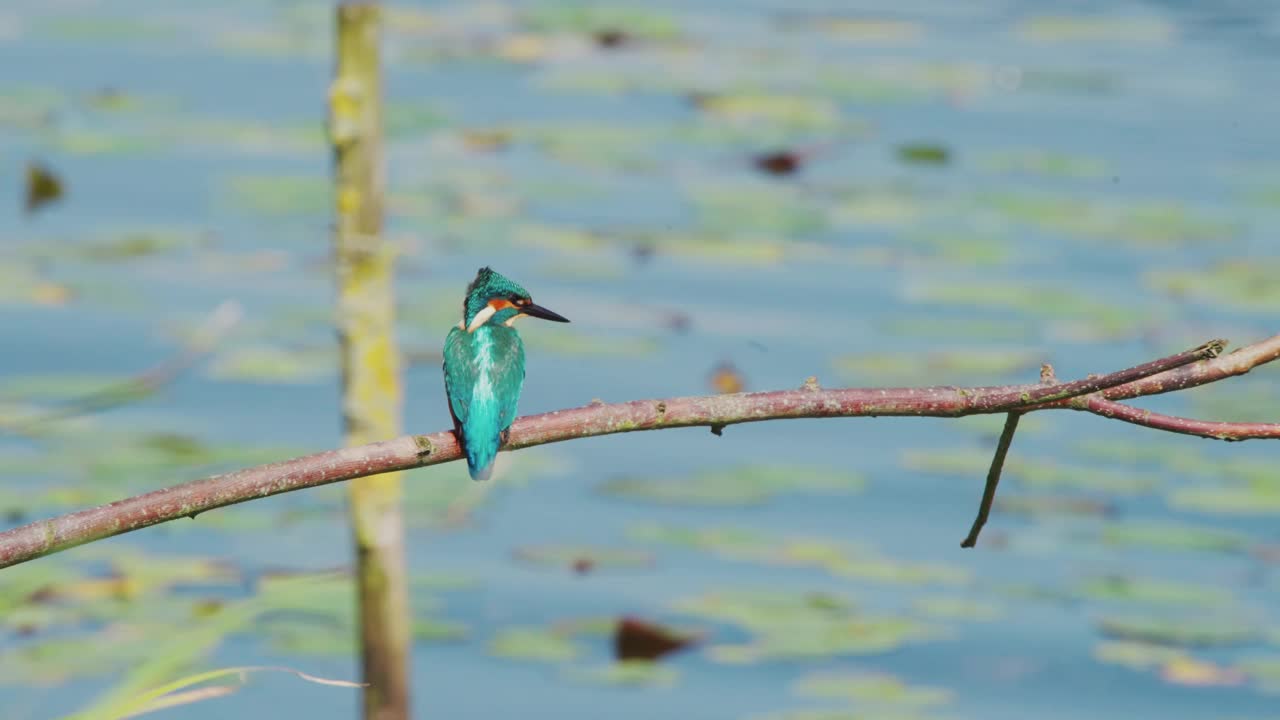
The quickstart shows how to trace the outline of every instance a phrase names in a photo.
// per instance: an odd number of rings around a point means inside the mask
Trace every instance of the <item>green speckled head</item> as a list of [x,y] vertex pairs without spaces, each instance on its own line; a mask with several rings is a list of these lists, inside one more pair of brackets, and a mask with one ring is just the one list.
[[520,299],[529,300],[530,296],[523,287],[488,267],[481,267],[475,278],[468,287],[464,303],[464,325],[469,326],[475,318],[488,304],[491,300],[500,298],[510,300]]

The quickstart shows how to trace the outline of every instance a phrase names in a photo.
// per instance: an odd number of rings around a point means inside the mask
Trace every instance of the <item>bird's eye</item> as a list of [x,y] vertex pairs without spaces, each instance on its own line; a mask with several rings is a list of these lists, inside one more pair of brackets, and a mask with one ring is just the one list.
[[528,305],[530,301],[525,298],[517,298],[513,300],[513,304],[519,307],[523,307]]

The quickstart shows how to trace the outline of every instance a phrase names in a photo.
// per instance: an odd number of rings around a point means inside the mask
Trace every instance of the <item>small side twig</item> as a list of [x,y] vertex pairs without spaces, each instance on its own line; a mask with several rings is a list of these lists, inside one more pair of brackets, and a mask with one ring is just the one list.
[[967,537],[961,543],[961,548],[970,548],[975,546],[979,535],[989,516],[993,503],[1005,460],[1022,413],[1013,412],[1008,414],[989,469],[979,510]]
[[1280,439],[1280,423],[1265,423],[1210,421],[1166,415],[1133,407],[1098,396],[1090,396],[1085,410],[1100,416],[1159,430],[1231,442],[1252,439]]

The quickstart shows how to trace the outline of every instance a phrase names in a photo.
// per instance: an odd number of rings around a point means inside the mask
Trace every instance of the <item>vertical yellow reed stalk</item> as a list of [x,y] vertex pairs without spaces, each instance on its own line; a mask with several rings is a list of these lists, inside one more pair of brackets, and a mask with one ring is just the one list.
[[[382,239],[385,173],[383,152],[382,95],[379,54],[380,12],[377,2],[344,2],[337,8],[337,56],[335,76],[330,92],[330,134],[335,160],[335,258],[337,281],[336,321],[341,351],[343,387],[342,409],[346,444],[355,445],[399,436],[402,395],[399,354],[394,333],[393,248]],[[409,670],[411,626],[405,567],[400,477],[394,473],[359,479],[349,484],[350,513],[356,550],[363,679],[369,685],[364,694],[365,720],[409,720]]]

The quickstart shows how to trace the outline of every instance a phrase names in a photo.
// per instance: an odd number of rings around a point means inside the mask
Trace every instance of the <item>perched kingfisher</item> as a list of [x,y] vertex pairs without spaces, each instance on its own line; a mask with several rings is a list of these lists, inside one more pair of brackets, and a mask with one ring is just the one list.
[[520,336],[513,326],[517,319],[527,316],[568,323],[569,319],[534,303],[525,288],[487,267],[482,267],[468,287],[464,301],[462,321],[450,331],[445,342],[443,367],[447,397],[457,436],[465,452],[470,475],[475,480],[487,480],[491,475],[493,463],[515,417],[525,375],[525,354]]

